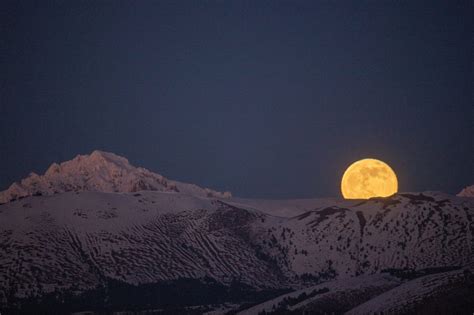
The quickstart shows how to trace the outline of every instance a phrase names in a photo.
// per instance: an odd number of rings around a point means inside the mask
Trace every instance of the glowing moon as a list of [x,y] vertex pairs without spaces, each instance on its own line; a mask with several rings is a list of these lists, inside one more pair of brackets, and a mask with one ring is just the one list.
[[398,190],[398,181],[395,172],[385,163],[379,160],[373,159],[362,159],[350,165],[344,173],[341,183],[341,188],[342,194],[345,199],[368,199],[374,197],[387,197],[395,194]]

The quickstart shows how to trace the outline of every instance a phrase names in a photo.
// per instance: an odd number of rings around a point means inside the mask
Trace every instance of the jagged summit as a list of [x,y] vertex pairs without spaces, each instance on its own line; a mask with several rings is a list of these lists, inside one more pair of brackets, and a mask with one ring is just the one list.
[[89,155],[78,155],[74,159],[59,164],[53,163],[47,170],[43,176],[33,173],[19,183],[15,182],[6,190],[0,193],[0,203],[5,203],[18,198],[37,194],[48,195],[71,191],[129,192],[145,190],[172,192],[178,192],[203,197],[210,197],[227,198],[232,195],[228,192],[220,192],[190,184],[170,180],[159,174],[150,171],[144,168],[131,165],[127,159],[112,153],[96,150]]
[[457,194],[457,196],[462,197],[474,197],[474,185],[470,185],[472,186],[465,187],[462,191]]

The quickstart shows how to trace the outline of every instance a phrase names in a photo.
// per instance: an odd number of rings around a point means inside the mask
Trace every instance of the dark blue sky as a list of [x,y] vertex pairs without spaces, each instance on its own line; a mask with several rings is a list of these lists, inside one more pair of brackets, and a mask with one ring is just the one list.
[[0,7],[0,189],[34,171],[42,174],[50,163],[100,149],[126,156],[133,164],[143,166],[171,178],[231,192],[238,196],[283,198],[329,196],[339,196],[339,182],[345,168],[353,161],[367,156],[382,159],[395,169],[402,191],[441,190],[453,193],[474,182],[473,151],[472,52],[473,8],[469,1],[263,1],[1,1]]

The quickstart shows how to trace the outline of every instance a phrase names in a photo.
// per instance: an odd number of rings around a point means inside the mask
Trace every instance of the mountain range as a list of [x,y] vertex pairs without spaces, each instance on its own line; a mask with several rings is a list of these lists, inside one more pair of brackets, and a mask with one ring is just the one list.
[[439,192],[406,192],[389,197],[364,200],[345,200],[333,198],[285,200],[238,199],[229,193],[171,180],[143,168],[133,166],[124,158],[111,153],[95,151],[60,164],[52,164],[43,176],[33,174],[0,193],[0,267],[0,309],[6,313],[65,313],[89,311],[104,312],[129,310],[171,314],[326,314],[409,313],[432,314],[433,310],[471,314],[474,309],[474,199],[466,196],[465,192],[455,196]]

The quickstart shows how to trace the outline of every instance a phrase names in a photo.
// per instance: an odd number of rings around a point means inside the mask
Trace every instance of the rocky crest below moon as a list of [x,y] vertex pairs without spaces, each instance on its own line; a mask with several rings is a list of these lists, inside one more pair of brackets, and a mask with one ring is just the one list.
[[460,192],[457,195],[457,196],[462,197],[474,197],[474,185],[472,185],[465,188]]

